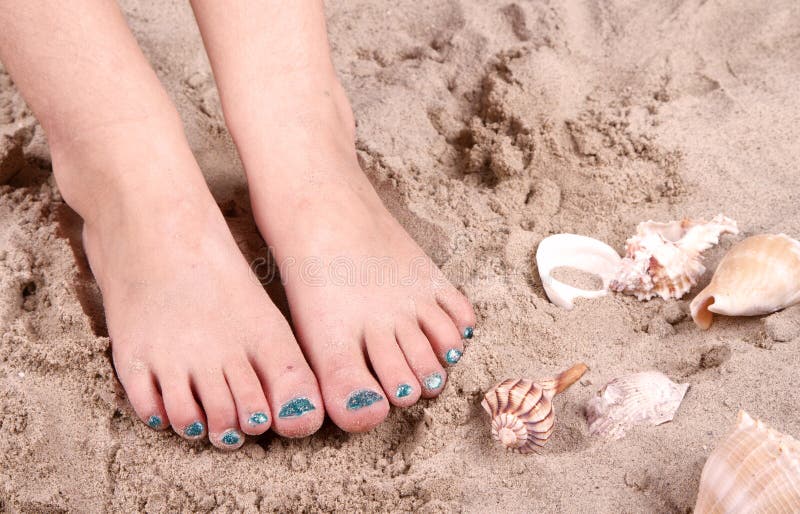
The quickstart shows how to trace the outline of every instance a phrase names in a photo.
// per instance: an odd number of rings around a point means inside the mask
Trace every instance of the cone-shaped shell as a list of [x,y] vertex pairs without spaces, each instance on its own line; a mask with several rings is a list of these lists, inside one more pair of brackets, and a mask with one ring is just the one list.
[[697,502],[693,511],[697,514],[719,514],[731,512],[776,513],[800,513],[800,442],[767,426],[763,422],[753,419],[745,411],[739,411],[737,424],[732,433],[712,452],[704,466],[701,476]]
[[703,329],[709,328],[713,320],[713,313],[735,316],[751,316],[771,313],[783,309],[800,301],[800,242],[782,234],[776,235],[759,235],[748,238],[733,247],[722,259],[709,285],[695,297],[691,303],[691,313],[696,324]]
[[556,377],[537,383],[527,379],[507,379],[494,386],[486,393],[482,406],[492,418],[491,430],[493,438],[512,451],[525,454],[531,452],[537,447],[543,447],[553,431],[555,418],[552,401],[554,396],[567,388],[582,376],[588,368],[581,362]]
[[690,384],[677,384],[659,371],[645,371],[616,378],[604,386],[595,397],[589,400],[586,407],[586,414],[590,433],[613,439],[618,439],[624,436],[626,431],[634,426],[643,424],[658,425],[672,420]]

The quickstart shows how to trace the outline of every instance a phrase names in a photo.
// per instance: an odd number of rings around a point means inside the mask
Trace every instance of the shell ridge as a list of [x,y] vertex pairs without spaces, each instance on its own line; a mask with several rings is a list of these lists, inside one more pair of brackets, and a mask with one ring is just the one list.
[[525,379],[506,379],[489,389],[481,403],[491,418],[491,430],[492,438],[498,441],[512,451],[518,453],[528,453],[534,451],[535,447],[544,445],[553,432],[555,425],[555,417],[552,400],[555,395],[573,383],[588,369],[583,363],[578,363],[559,375],[554,379],[544,381],[548,386]]

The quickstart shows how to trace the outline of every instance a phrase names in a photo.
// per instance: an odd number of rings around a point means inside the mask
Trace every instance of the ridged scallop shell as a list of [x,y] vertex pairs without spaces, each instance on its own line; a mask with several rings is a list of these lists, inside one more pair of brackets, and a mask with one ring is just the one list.
[[656,296],[666,299],[680,298],[693,287],[705,270],[702,261],[701,253],[719,242],[719,237],[725,233],[738,234],[738,229],[735,221],[720,214],[716,216],[709,222],[688,219],[667,223],[660,223],[651,221],[640,223],[637,227],[637,233],[626,241],[626,253],[616,274],[609,286],[611,290],[636,296],[640,300],[648,300]]
[[[570,310],[574,307],[574,300],[578,298],[597,298],[607,294],[609,284],[619,267],[621,259],[618,253],[612,248],[606,244],[590,237],[573,234],[557,234],[543,239],[538,246],[536,254],[536,262],[542,283],[549,300],[560,307]],[[550,274],[557,267],[570,267],[598,275],[603,283],[603,288],[596,290],[586,290],[574,287],[557,280]]]
[[482,406],[492,418],[491,429],[493,438],[512,451],[525,454],[534,451],[536,447],[543,447],[553,431],[555,418],[552,402],[553,397],[567,388],[580,378],[588,369],[585,364],[579,363],[553,378],[536,382],[526,379],[507,379],[494,386],[486,393]]
[[622,438],[627,430],[636,425],[658,425],[672,420],[690,384],[677,384],[659,371],[645,371],[619,377],[609,382],[587,403],[586,413],[590,434],[615,439]]
[[800,302],[800,243],[784,234],[776,235],[758,235],[750,237],[734,246],[722,259],[709,285],[695,297],[691,303],[691,313],[696,324],[703,329],[709,328],[713,320],[713,313],[735,316],[751,316],[771,313]]
[[744,411],[740,411],[737,423],[732,433],[714,449],[703,467],[697,501],[694,510],[695,514],[719,514],[733,512],[774,513],[800,513],[800,442],[769,427],[759,420],[755,420]]

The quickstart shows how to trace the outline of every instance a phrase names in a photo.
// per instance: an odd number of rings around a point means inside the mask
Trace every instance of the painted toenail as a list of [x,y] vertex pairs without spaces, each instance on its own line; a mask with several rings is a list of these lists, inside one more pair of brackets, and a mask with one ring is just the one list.
[[262,412],[255,412],[249,417],[248,422],[251,425],[261,425],[267,423],[269,419],[268,415]]
[[347,410],[358,410],[369,406],[379,401],[383,400],[383,396],[378,393],[371,390],[363,389],[365,390],[354,391],[349,397],[347,401]]
[[473,327],[469,326],[464,329],[463,335],[464,339],[470,339],[473,337],[474,331]]
[[406,397],[410,395],[413,389],[411,385],[407,384],[402,384],[398,386],[395,394],[396,398],[401,398]]
[[443,382],[443,376],[437,372],[430,375],[424,379],[424,384],[427,389],[432,391],[438,389],[442,386]]
[[158,429],[162,427],[162,420],[160,416],[156,415],[153,415],[148,418],[147,423],[148,426],[153,429]]
[[196,421],[184,428],[184,436],[191,438],[196,438],[204,434],[205,429],[204,424],[198,421]]
[[457,364],[462,356],[462,351],[454,348],[447,352],[445,357],[446,361],[450,364]]
[[297,397],[283,404],[279,412],[279,418],[292,418],[301,416],[308,412],[315,410],[314,404],[306,397]]
[[236,446],[241,442],[242,438],[241,434],[237,430],[233,429],[228,429],[230,430],[225,431],[219,440],[225,445],[230,446]]

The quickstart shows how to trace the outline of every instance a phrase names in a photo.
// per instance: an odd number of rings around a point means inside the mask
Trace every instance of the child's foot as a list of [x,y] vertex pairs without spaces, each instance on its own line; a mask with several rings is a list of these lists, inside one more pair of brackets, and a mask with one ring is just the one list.
[[[354,127],[348,101],[335,78],[327,90],[318,85],[326,81],[313,73],[313,84],[282,83],[264,94],[263,105],[249,105],[243,117],[227,117],[246,168],[256,222],[276,255],[286,287],[296,334],[319,381],[328,414],[337,425],[348,431],[365,431],[380,423],[389,410],[389,403],[407,407],[422,397],[434,397],[442,391],[446,380],[445,366],[455,364],[462,354],[464,337],[471,338],[475,317],[469,301],[453,287],[386,209],[358,165],[354,144]],[[318,93],[302,93],[319,86]]]
[[207,188],[177,123],[168,123],[149,128],[137,123],[100,129],[87,138],[52,146],[56,173],[64,197],[84,218],[84,244],[92,269],[102,291],[116,370],[137,415],[156,430],[170,426],[185,439],[208,437],[219,448],[236,449],[244,442],[244,434],[261,434],[271,426],[281,435],[300,436],[312,433],[322,424],[324,410],[317,384],[287,324],[251,273]]

